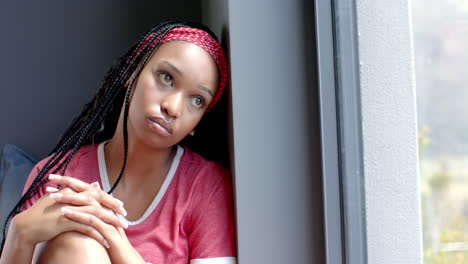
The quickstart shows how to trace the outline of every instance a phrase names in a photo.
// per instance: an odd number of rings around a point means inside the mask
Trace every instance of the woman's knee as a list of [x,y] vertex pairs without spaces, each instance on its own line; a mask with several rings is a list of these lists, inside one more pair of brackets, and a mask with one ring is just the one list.
[[37,258],[37,264],[47,263],[49,264],[62,263],[72,264],[77,263],[83,264],[86,263],[111,263],[106,250],[101,244],[94,239],[77,232],[68,232],[60,235],[49,241],[40,248],[36,248]]

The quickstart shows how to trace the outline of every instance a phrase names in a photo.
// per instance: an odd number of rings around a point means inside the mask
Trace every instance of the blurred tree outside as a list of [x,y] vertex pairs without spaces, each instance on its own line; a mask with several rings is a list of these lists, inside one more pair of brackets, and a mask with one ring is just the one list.
[[424,259],[424,264],[468,264],[468,0],[412,0],[412,9],[416,79],[418,124],[420,128],[419,139],[421,205],[422,211]]

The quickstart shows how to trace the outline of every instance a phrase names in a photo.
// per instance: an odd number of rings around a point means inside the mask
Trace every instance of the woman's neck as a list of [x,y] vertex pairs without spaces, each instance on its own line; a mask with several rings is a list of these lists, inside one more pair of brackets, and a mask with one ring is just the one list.
[[[177,147],[176,146],[164,149],[154,149],[137,140],[129,140],[128,147],[126,168],[124,174],[124,176],[119,184],[126,189],[137,187],[141,188],[142,184],[150,182],[162,182],[164,179],[169,169],[176,152]],[[104,148],[105,157],[109,180],[111,186],[116,180],[122,167],[124,159],[124,147],[123,138],[115,137],[108,142]]]

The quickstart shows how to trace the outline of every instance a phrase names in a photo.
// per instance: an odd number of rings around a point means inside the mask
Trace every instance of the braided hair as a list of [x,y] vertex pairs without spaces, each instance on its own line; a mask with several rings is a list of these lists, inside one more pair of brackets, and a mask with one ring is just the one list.
[[81,112],[72,122],[51,152],[47,161],[27,190],[9,214],[3,226],[3,238],[0,249],[0,256],[5,243],[8,224],[14,216],[22,211],[24,203],[36,193],[48,180],[45,175],[52,173],[64,174],[74,154],[83,146],[110,139],[114,134],[119,118],[120,110],[123,106],[124,113],[123,117],[124,159],[118,178],[108,193],[112,193],[115,188],[119,183],[125,171],[128,152],[128,135],[127,126],[130,98],[133,87],[141,71],[154,52],[165,35],[171,30],[178,27],[191,27],[201,29],[208,33],[216,40],[216,36],[206,27],[200,24],[170,20],[161,23],[149,30],[136,41],[123,56],[118,59],[106,74],[100,88],[90,102],[85,105]]

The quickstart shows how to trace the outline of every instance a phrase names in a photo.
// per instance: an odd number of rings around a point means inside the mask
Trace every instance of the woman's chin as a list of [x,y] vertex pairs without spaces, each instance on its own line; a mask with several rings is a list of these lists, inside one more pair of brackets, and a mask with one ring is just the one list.
[[145,145],[156,150],[160,150],[169,149],[176,145],[181,140],[177,141],[171,137],[163,137],[156,135],[153,133],[147,133],[149,134],[142,135],[139,137],[139,141]]

